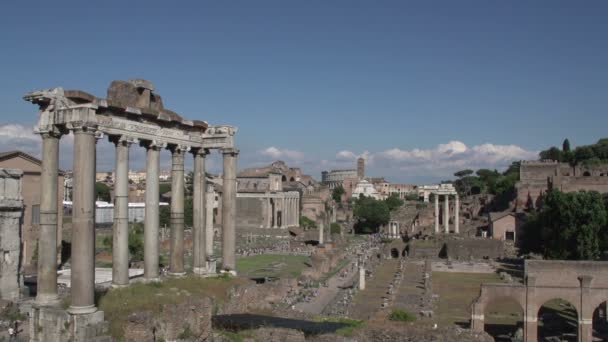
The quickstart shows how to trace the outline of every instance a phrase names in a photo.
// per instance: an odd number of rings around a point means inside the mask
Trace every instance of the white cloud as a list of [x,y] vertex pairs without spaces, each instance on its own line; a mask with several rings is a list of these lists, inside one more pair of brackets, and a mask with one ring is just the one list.
[[346,150],[341,150],[343,151],[339,151],[336,155],[336,159],[341,160],[353,160],[357,158],[357,156],[354,152]]
[[258,152],[263,156],[272,158],[273,159],[286,159],[287,161],[296,162],[304,160],[304,154],[298,151],[286,149],[282,149],[272,146]]

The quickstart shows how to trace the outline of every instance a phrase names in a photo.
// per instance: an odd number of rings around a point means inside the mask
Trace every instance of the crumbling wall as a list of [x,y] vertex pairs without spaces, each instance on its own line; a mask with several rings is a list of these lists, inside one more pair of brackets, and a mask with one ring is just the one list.
[[21,249],[20,242],[20,229],[23,210],[23,202],[21,194],[21,178],[23,174],[21,170],[11,169],[0,169],[0,299],[15,300],[19,298],[19,294],[21,281],[20,272]]
[[493,239],[473,238],[467,238],[465,239],[453,239],[446,241],[445,246],[446,255],[448,259],[453,260],[495,259],[504,257],[504,245],[503,241]]

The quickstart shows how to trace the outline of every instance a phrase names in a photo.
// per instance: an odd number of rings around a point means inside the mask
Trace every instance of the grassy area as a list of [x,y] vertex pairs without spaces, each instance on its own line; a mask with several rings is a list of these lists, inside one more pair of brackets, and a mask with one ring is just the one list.
[[409,312],[404,310],[397,309],[392,311],[388,318],[393,321],[397,321],[406,322],[415,321],[417,317],[413,314]]
[[298,277],[307,266],[305,263],[309,261],[309,257],[305,256],[289,255],[275,255],[268,254],[264,255],[258,255],[238,258],[236,267],[239,274],[249,277],[280,277],[278,278]]
[[106,319],[110,322],[110,334],[119,342],[124,334],[124,324],[128,315],[134,312],[149,310],[154,313],[159,312],[163,304],[174,304],[181,303],[190,295],[196,297],[212,297],[216,303],[221,303],[227,299],[229,289],[233,286],[243,283],[243,279],[233,278],[200,278],[193,276],[189,276],[181,278],[171,278],[157,283],[141,284],[135,284],[125,288],[115,289],[99,296],[98,303],[100,310],[104,311]]
[[[503,282],[497,274],[493,273],[467,273],[445,272],[432,272],[432,280],[433,292],[439,295],[439,300],[435,314],[439,324],[446,324],[463,323],[468,325],[470,318],[471,303],[479,296],[481,283],[501,283]],[[499,312],[509,312],[514,309],[510,302],[504,303],[496,301],[492,305],[492,311]]]
[[351,336],[355,330],[365,326],[365,321],[346,318],[329,318],[325,317],[323,318],[316,318],[315,321],[318,322],[325,322],[340,323],[348,325],[335,331],[336,335],[347,336]]

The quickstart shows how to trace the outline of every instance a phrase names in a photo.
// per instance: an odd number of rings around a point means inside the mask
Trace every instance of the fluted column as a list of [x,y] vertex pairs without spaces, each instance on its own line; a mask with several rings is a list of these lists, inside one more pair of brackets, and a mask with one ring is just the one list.
[[455,199],[455,221],[454,223],[455,233],[459,233],[459,198],[458,194],[456,194]]
[[114,188],[114,213],[113,236],[112,261],[112,287],[126,286],[129,282],[129,259],[128,236],[128,193],[129,147],[132,142],[125,137],[112,137],[111,140],[116,146],[116,158]]
[[181,146],[174,146],[170,148],[172,155],[172,168],[171,175],[172,179],[171,196],[171,207],[170,222],[171,228],[170,275],[175,276],[180,276],[185,274],[184,263],[184,153],[188,150]]
[[273,213],[271,199],[269,195],[268,196],[266,200],[267,205],[266,212],[266,221],[267,223],[265,228],[272,228],[272,219]]
[[194,150],[193,195],[193,270],[195,274],[202,274],[206,273],[206,254],[205,207],[205,192],[206,188],[205,167],[205,158],[207,154],[207,150],[203,149]]
[[279,209],[278,208],[278,197],[274,197],[273,200],[273,228],[278,228],[278,213]]
[[159,188],[160,164],[160,150],[166,146],[153,142],[147,145],[146,176],[145,210],[144,227],[144,279],[147,281],[155,281],[159,280]]
[[38,244],[37,298],[36,296],[36,303],[40,305],[50,305],[58,303],[57,280],[57,246],[58,210],[58,170],[60,134],[53,132],[46,132],[42,134],[42,171],[40,179],[41,185],[40,200],[40,234]]
[[235,226],[236,204],[236,177],[238,149],[231,148],[223,150],[223,193],[222,218],[223,232],[222,236],[223,240],[223,270],[228,271],[232,273],[236,273],[235,240],[236,236]]
[[447,195],[444,195],[444,225],[445,233],[449,233],[449,195],[445,194]]
[[439,207],[439,198],[438,194],[434,194],[435,212],[435,232],[436,234],[439,233],[439,214],[440,216]]
[[95,281],[94,264],[95,238],[94,224],[95,220],[95,193],[94,186],[95,182],[96,148],[95,128],[85,126],[74,129],[73,194],[72,238],[71,247],[71,304],[68,311],[73,314],[91,313],[97,311],[94,302],[94,285]]

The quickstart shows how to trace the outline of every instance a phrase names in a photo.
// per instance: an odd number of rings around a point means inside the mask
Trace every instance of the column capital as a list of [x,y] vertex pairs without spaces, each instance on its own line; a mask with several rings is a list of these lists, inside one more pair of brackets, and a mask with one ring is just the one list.
[[152,140],[144,141],[140,140],[140,146],[142,146],[146,148],[147,149],[157,150],[158,151],[162,149],[167,148],[167,143],[165,142],[160,141],[156,140]]
[[75,134],[78,133],[82,133],[93,134],[97,136],[98,128],[96,124],[85,123],[79,124],[72,123],[68,123],[66,126],[67,129]]
[[61,129],[61,128],[54,125],[47,127],[47,129],[43,130],[37,130],[36,133],[40,134],[43,139],[50,138],[56,138],[60,139],[62,135],[66,134],[67,133],[65,129]]
[[194,156],[198,155],[204,158],[209,154],[210,154],[210,150],[205,148],[194,148],[190,149],[190,151]]
[[191,150],[191,148],[190,146],[180,145],[169,145],[167,148],[173,153],[178,153],[182,154],[187,152]]
[[108,140],[116,145],[120,144],[125,145],[128,147],[132,144],[136,144],[140,141],[136,138],[131,137],[123,135],[111,135],[113,136],[108,136]]
[[239,149],[235,148],[226,148],[222,149],[222,154],[227,155],[237,156],[239,153]]

